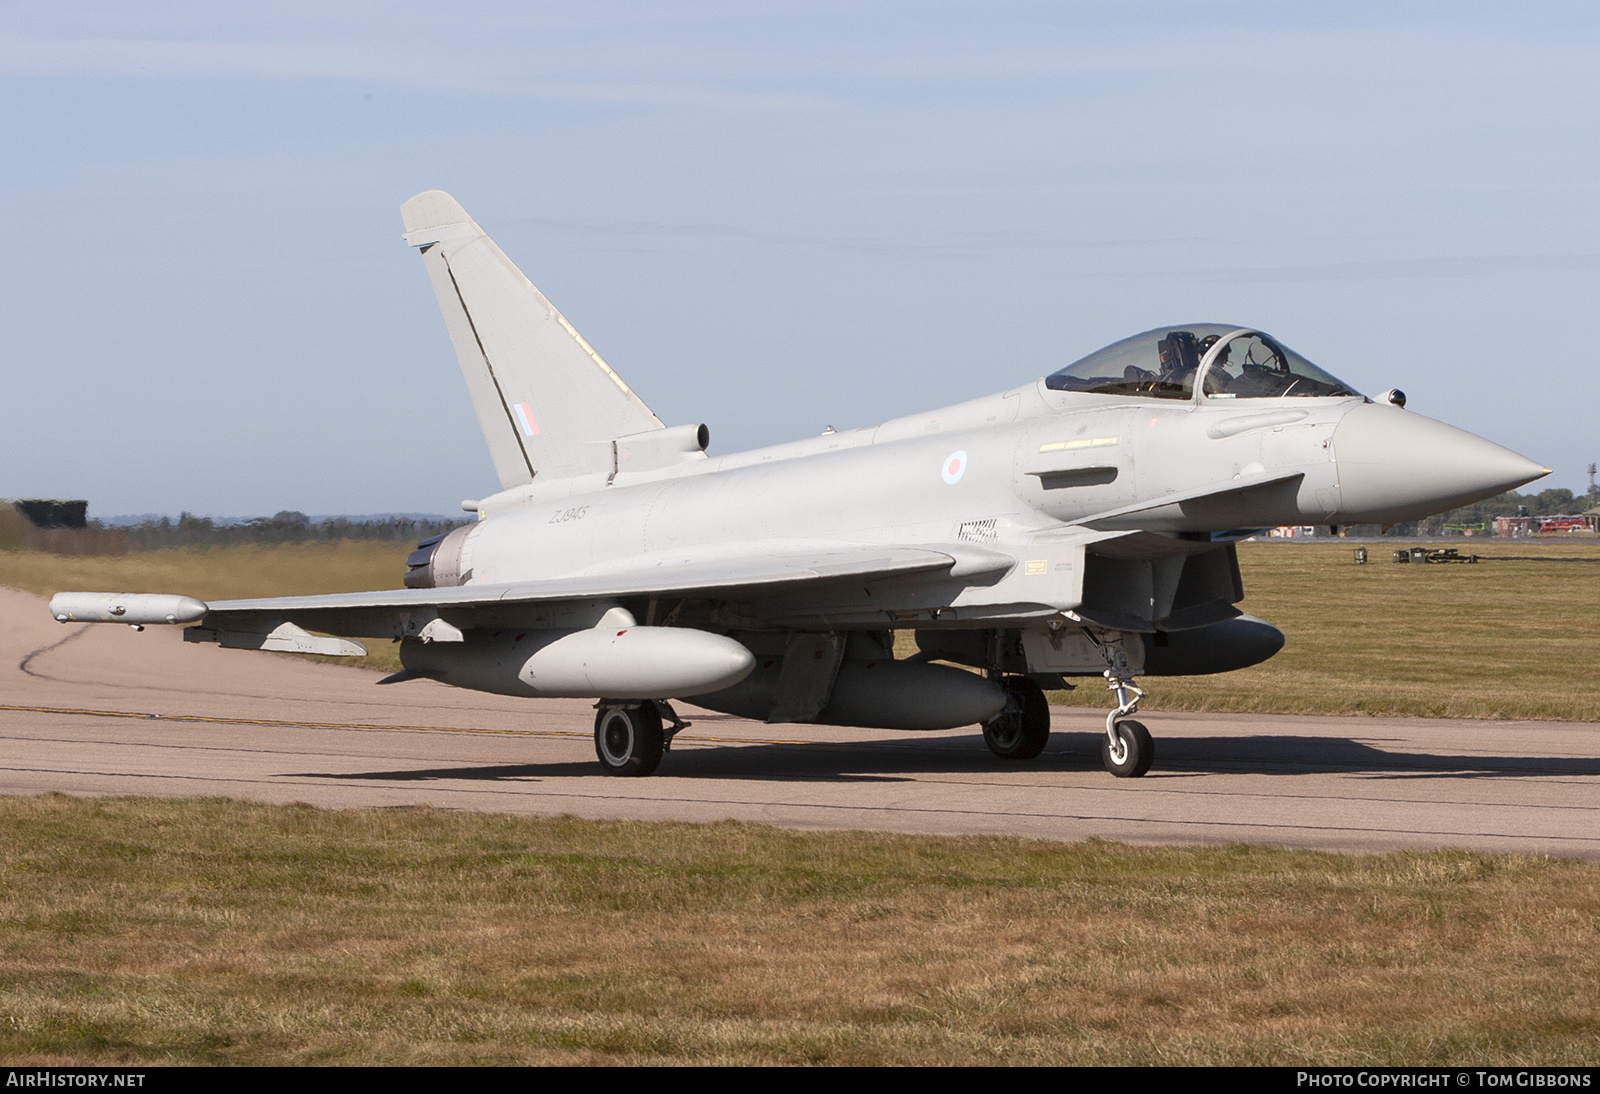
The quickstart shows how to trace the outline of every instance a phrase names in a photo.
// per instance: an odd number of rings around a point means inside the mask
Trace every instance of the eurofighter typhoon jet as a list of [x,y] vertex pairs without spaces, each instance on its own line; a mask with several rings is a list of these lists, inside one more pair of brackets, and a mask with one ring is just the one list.
[[[1244,596],[1235,542],[1269,526],[1406,522],[1492,496],[1549,473],[1546,468],[1481,438],[1405,410],[1401,392],[1369,399],[1260,330],[1226,324],[1181,323],[1129,337],[1046,376],[985,398],[849,431],[732,455],[708,458],[705,424],[666,426],[447,193],[426,191],[402,206],[406,242],[421,251],[503,489],[464,506],[477,520],[417,545],[399,590],[205,603],[173,594],[58,593],[49,607],[57,620],[189,625],[183,637],[233,648],[362,655],[352,635],[399,639],[403,679],[422,678],[509,696],[595,698],[595,749],[606,773],[639,776],[654,772],[682,722],[671,699],[757,720],[926,731],[978,725],[996,757],[1029,760],[1045,748],[1051,722],[1043,689],[1063,687],[1067,677],[1102,677],[1118,701],[1106,720],[1103,763],[1117,777],[1143,776],[1155,756],[1150,732],[1136,720],[1139,676],[1222,673],[1262,662],[1282,648],[1282,632],[1234,607]],[[896,660],[892,633],[912,629],[919,653]]]

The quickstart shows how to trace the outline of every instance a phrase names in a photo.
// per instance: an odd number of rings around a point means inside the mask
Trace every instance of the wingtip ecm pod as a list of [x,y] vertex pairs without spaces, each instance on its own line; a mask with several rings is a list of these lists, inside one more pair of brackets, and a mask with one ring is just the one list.
[[185,624],[195,622],[204,617],[209,609],[207,603],[191,597],[174,594],[139,594],[84,592],[61,592],[52,597],[49,606],[50,614],[59,622],[120,622],[135,626],[158,624]]
[[616,440],[664,429],[664,424],[448,193],[434,189],[414,196],[401,207],[406,243],[420,249],[503,490],[528,485],[537,477],[558,479],[616,470]]

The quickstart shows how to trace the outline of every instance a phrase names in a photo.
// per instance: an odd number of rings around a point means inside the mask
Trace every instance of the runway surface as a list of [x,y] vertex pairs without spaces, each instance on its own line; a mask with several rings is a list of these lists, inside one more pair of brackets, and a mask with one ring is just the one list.
[[600,775],[592,747],[592,704],[575,700],[521,700],[459,691],[427,680],[380,687],[371,671],[275,655],[183,643],[176,629],[56,624],[39,598],[0,587],[0,793],[230,797],[342,807],[420,805],[495,812],[703,822],[730,818],[800,828],[847,828],[946,834],[998,833],[1067,840],[1095,837],[1142,843],[1258,843],[1347,850],[1451,847],[1600,859],[1600,725],[1408,719],[1151,713],[1143,718],[1158,741],[1156,767],[1142,780],[1115,780],[1099,764],[1100,715],[1057,707],[1048,751],[1036,761],[1014,765],[992,758],[975,728],[932,735],[765,724],[678,706],[692,721],[651,779],[620,779]]

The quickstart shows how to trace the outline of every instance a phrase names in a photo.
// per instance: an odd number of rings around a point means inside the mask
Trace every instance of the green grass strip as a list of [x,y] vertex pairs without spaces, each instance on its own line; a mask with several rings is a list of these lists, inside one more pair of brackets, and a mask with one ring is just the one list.
[[74,799],[58,796],[0,800],[0,1058],[9,1064],[579,1063],[1060,1064],[1596,1064],[1600,1048],[1600,865],[1542,858],[1453,852],[1347,855],[1248,847],[1195,849],[786,831],[745,824],[646,824],[478,815],[427,809],[332,811],[212,800]]

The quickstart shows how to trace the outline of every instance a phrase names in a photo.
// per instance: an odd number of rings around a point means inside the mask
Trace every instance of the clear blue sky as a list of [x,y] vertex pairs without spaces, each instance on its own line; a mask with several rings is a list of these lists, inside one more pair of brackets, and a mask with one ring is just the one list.
[[493,490],[494,478],[420,260],[401,243],[398,204],[423,188],[449,189],[669,424],[705,420],[721,453],[872,422],[1020,384],[1122,336],[1168,321],[1222,321],[1260,326],[1369,394],[1402,386],[1415,410],[1488,436],[1556,469],[1545,485],[1585,488],[1584,465],[1600,458],[1595,391],[1600,375],[1600,7],[1590,3],[537,4],[164,3],[10,3],[0,10],[0,193],[9,212],[0,367],[0,496],[87,496],[92,514],[442,511]]

